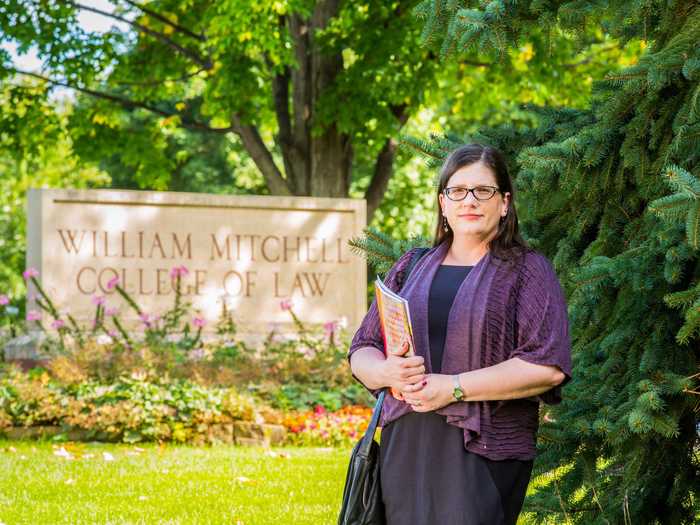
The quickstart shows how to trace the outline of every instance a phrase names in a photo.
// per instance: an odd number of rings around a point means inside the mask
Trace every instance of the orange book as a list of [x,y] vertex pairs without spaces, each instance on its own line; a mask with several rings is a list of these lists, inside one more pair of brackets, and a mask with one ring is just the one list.
[[[383,336],[385,354],[400,355],[407,357],[415,355],[411,320],[408,301],[391,290],[377,277],[375,284],[375,288],[379,318]],[[408,352],[402,353],[401,348],[403,340],[408,340],[410,345]],[[391,393],[395,398],[400,398],[398,393],[391,387]]]

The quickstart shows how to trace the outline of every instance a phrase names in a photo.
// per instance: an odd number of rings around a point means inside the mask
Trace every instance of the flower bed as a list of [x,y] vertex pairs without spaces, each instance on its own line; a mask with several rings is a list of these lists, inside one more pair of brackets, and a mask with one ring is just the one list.
[[[292,300],[282,300],[279,307],[290,314],[295,333],[281,336],[273,329],[258,349],[239,339],[232,312],[224,303],[213,337],[201,337],[206,321],[199,315],[190,315],[191,305],[181,294],[181,279],[188,271],[182,266],[170,270],[175,294],[172,307],[164,312],[145,312],[119,284],[117,277],[108,283],[111,296],[94,296],[95,314],[89,327],[82,326],[67,312],[58,310],[37,279],[38,271],[28,267],[23,277],[37,289],[36,303],[46,315],[43,323],[37,311],[27,311],[25,324],[17,318],[18,309],[7,296],[0,296],[0,331],[14,338],[33,327],[36,341],[26,335],[28,348],[34,340],[41,367],[23,373],[0,363],[0,430],[15,436],[80,436],[99,440],[200,442],[217,441],[252,442],[274,436],[278,441],[286,428],[286,442],[301,445],[335,446],[349,444],[366,428],[370,409],[354,405],[370,404],[371,395],[353,379],[346,360],[348,339],[343,320],[325,323],[322,328],[306,326],[294,313]],[[115,296],[142,321],[142,330],[125,331],[119,309],[110,303]]]
[[[59,427],[67,432],[79,430],[87,431],[86,436],[98,439],[128,442],[153,441],[195,442],[206,441],[217,426],[242,422],[259,424],[277,422],[281,417],[271,409],[256,403],[254,399],[231,388],[206,388],[188,381],[124,376],[112,384],[102,384],[92,381],[66,386],[51,380],[47,373],[29,374],[13,371],[0,379],[0,430],[12,427]],[[243,438],[263,437],[244,425],[237,425]]]
[[362,406],[347,406],[335,411],[328,412],[320,404],[312,411],[290,413],[282,421],[288,432],[288,443],[305,446],[348,446],[354,444],[362,435],[367,428],[373,409]]
[[53,380],[47,372],[38,370],[28,374],[11,368],[0,380],[0,433],[12,438],[52,437],[59,436],[72,440],[94,440],[127,442],[164,441],[199,444],[220,442],[250,445],[259,444],[289,444],[301,446],[346,446],[355,442],[365,430],[371,415],[371,408],[354,405],[331,411],[318,404],[313,410],[281,412],[234,388],[217,388],[205,387],[189,381],[133,375],[120,377],[117,381],[107,384],[91,381],[65,385]]

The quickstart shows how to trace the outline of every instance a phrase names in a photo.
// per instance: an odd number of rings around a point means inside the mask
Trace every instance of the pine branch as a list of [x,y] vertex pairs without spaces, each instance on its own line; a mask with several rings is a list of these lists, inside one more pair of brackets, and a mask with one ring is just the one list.
[[664,175],[668,178],[668,183],[677,191],[681,192],[696,200],[700,199],[700,180],[698,179],[682,168],[676,165],[671,165],[666,168]]
[[654,200],[648,205],[648,210],[672,222],[685,222],[687,242],[694,251],[700,249],[700,180],[682,168],[676,165],[669,165],[664,172],[666,183],[675,189],[677,193]]
[[686,290],[668,294],[664,296],[664,301],[670,308],[681,308],[688,307],[698,300],[700,300],[700,283],[694,288],[690,288]]
[[429,246],[429,240],[421,236],[417,236],[407,239],[395,239],[372,227],[363,228],[364,237],[352,237],[348,242],[352,252],[363,255],[367,260],[370,265],[377,273],[382,274],[386,273],[397,260],[407,251],[418,246]]
[[431,133],[428,141],[414,137],[403,135],[400,138],[400,145],[406,149],[412,150],[427,158],[427,167],[432,169],[440,166],[449,153],[461,144],[468,143],[468,138],[461,139],[455,136],[446,134],[441,136]]
[[658,215],[671,222],[678,223],[684,222],[688,212],[688,205],[692,203],[692,199],[686,195],[681,193],[671,194],[653,201],[649,205],[649,210]]
[[700,249],[700,202],[696,202],[694,206],[689,206],[686,222],[686,232],[688,244],[695,250]]

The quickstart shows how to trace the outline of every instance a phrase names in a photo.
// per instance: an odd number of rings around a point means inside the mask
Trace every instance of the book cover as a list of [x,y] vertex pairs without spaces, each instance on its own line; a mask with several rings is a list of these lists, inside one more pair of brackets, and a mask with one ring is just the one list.
[[[384,341],[385,355],[402,355],[406,357],[415,355],[411,320],[408,301],[389,289],[378,276],[375,282],[375,289],[379,318]],[[401,348],[403,340],[408,340],[410,345],[408,352],[402,353]],[[392,387],[391,394],[399,400],[403,397]]]

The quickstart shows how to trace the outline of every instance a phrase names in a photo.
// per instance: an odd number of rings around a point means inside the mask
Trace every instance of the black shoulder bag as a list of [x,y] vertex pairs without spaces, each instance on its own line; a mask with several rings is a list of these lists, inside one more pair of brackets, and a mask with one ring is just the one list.
[[[377,399],[369,425],[364,435],[353,448],[346,477],[341,510],[338,521],[338,525],[385,525],[385,515],[381,492],[379,472],[379,445],[374,439],[376,428],[381,414],[382,406],[387,390],[383,389]],[[402,288],[418,260],[427,252],[430,248],[419,248],[412,255],[403,280]]]

